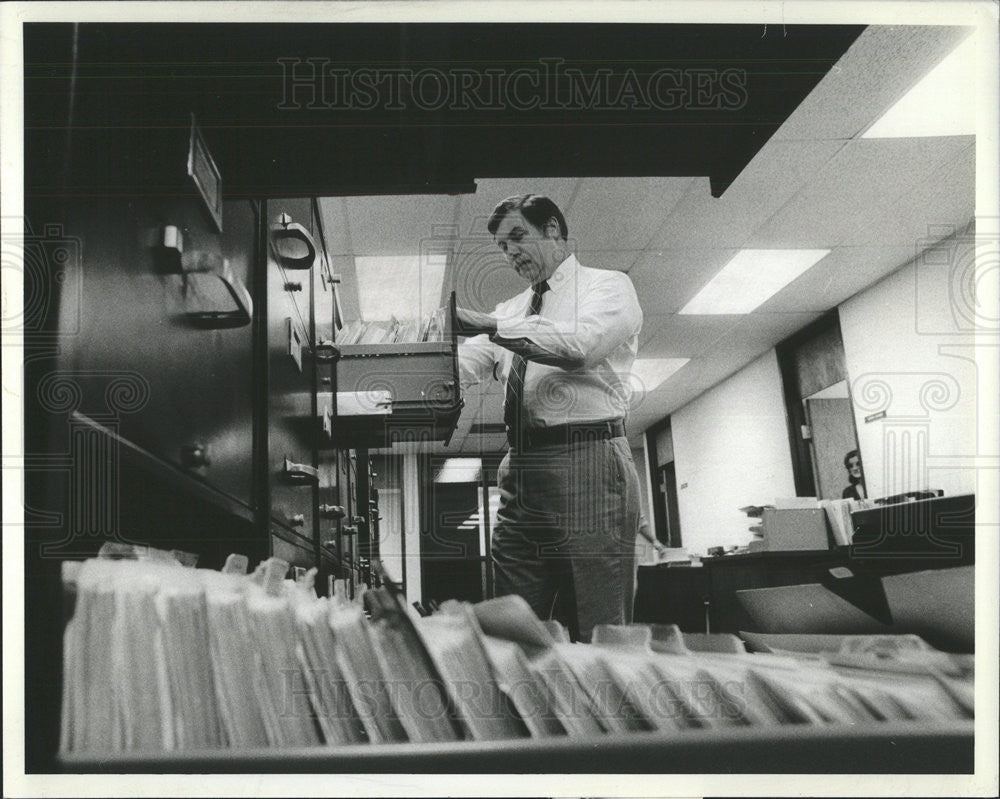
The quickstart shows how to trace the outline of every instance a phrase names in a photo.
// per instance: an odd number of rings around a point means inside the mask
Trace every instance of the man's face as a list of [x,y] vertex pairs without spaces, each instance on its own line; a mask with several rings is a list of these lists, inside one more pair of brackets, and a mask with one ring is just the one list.
[[494,236],[496,243],[504,253],[508,261],[521,277],[533,284],[548,278],[556,265],[552,263],[558,248],[558,226],[547,225],[545,230],[540,230],[525,219],[519,211],[511,211],[502,219]]
[[860,457],[854,456],[847,460],[847,468],[850,476],[858,480],[862,479],[862,470]]

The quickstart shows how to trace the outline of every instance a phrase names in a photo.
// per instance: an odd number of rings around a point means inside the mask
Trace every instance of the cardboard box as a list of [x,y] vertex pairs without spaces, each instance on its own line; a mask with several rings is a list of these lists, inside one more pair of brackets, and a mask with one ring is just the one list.
[[798,509],[784,509],[764,508],[762,518],[764,548],[768,551],[813,550],[824,550],[829,548],[828,537],[828,525],[825,512],[822,508]]

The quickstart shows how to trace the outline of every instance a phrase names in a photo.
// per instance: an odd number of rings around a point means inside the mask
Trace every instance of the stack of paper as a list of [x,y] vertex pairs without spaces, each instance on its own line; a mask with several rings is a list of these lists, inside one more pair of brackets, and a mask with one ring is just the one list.
[[257,660],[250,616],[244,594],[251,584],[248,579],[236,574],[216,574],[207,571],[201,575],[205,591],[212,670],[227,745],[237,748],[266,746],[270,741],[261,705],[255,700]]
[[170,702],[173,710],[177,750],[221,747],[223,740],[223,726],[215,693],[208,626],[206,601],[202,585],[192,567],[173,574],[158,587],[156,596],[169,685]]
[[877,507],[874,502],[867,500],[841,499],[819,501],[819,506],[824,509],[836,544],[844,546],[852,544],[854,530],[851,518],[851,514],[857,511]]
[[[122,747],[125,751],[174,749],[176,741],[163,632],[157,612],[156,597],[161,572],[169,566],[122,562],[122,571],[117,577],[114,614],[111,626],[111,669],[109,677],[114,688],[114,709]],[[182,571],[179,566],[172,570],[179,578]]]
[[316,718],[322,730],[325,742],[329,744],[346,744],[367,741],[364,724],[354,706],[347,680],[340,666],[333,631],[329,622],[330,602],[324,598],[314,602],[304,600],[296,603],[295,611],[300,640],[297,650],[304,678],[314,699]]
[[514,641],[521,648],[532,676],[532,682],[544,686],[545,712],[551,712],[570,737],[584,737],[604,732],[605,728],[601,723],[590,698],[556,648],[556,643],[545,627],[534,614],[524,599],[515,594],[478,603],[474,608],[476,617],[485,634]]
[[268,563],[263,586],[250,585],[246,593],[246,602],[253,635],[256,671],[253,696],[262,708],[269,743],[278,746],[306,746],[320,743],[319,727],[313,716],[309,691],[301,671],[296,653],[297,633],[294,613],[288,596],[284,593],[283,579],[288,567],[287,562],[272,558]]
[[348,690],[358,714],[362,721],[369,740],[374,743],[406,741],[407,735],[397,715],[390,697],[391,684],[387,683],[371,640],[369,626],[366,622],[362,608],[352,603],[334,601],[328,619],[336,643],[336,661],[347,682]]
[[63,694],[61,748],[65,751],[81,750],[110,752],[121,751],[122,742],[118,733],[113,684],[109,677],[112,671],[112,623],[115,613],[115,592],[108,573],[115,564],[105,561],[91,560],[85,562],[74,577],[77,597],[74,615],[67,625],[64,636]]
[[491,740],[524,736],[526,730],[510,703],[495,681],[483,642],[483,636],[469,606],[453,602],[443,603],[439,613],[417,620],[416,627],[438,671],[444,678],[462,719],[472,738],[478,740]]
[[426,742],[459,740],[461,737],[444,683],[416,632],[411,619],[405,609],[387,589],[380,589],[366,593],[366,604],[371,612],[371,640],[382,671],[391,689],[392,704],[401,723],[411,741]]
[[783,636],[747,636],[758,653],[748,654],[726,636],[697,639],[669,626],[598,627],[592,645],[557,642],[523,599],[513,595],[473,605],[446,601],[434,615],[415,619],[397,590],[389,586],[364,593],[365,609],[340,591],[328,599],[315,596],[315,570],[285,580],[288,563],[272,557],[247,576],[245,559],[231,558],[223,572],[181,567],[175,560],[93,560],[64,569],[64,578],[77,588],[76,610],[66,629],[61,746],[64,752],[100,753],[185,751],[251,747],[299,747],[412,741],[425,743],[561,736],[578,738],[660,731],[787,725],[854,725],[906,720],[932,725],[973,718],[973,659],[939,652],[915,635],[813,636],[805,643]]
[[446,326],[448,309],[443,307],[424,317],[400,320],[393,316],[388,321],[365,321],[357,320],[349,322],[338,332],[336,341],[338,345],[398,343],[402,344],[429,341],[443,341],[447,330]]

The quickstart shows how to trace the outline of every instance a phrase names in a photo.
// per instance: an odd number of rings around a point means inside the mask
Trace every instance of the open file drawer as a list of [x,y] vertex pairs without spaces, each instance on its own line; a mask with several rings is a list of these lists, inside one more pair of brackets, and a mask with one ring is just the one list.
[[848,726],[803,726],[764,728],[735,727],[674,732],[639,732],[572,739],[565,737],[443,743],[408,743],[300,748],[198,750],[154,753],[61,754],[58,770],[68,773],[344,773],[579,773],[740,774],[797,774],[813,772],[847,774],[960,774],[973,772],[974,722],[921,722],[911,721]]
[[451,293],[443,340],[411,343],[336,345],[330,347],[327,359],[330,363],[332,391],[320,396],[319,411],[323,418],[326,445],[336,447],[385,447],[397,442],[418,441],[450,441],[462,409],[455,330],[455,295]]

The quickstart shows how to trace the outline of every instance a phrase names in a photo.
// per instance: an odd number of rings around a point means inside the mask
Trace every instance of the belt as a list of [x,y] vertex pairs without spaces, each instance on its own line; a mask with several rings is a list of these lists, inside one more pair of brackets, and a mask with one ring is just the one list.
[[557,426],[522,430],[519,437],[517,431],[508,428],[507,433],[508,443],[511,449],[521,452],[548,446],[563,445],[585,440],[602,440],[625,436],[625,426],[622,420],[611,420],[611,421],[561,425]]

